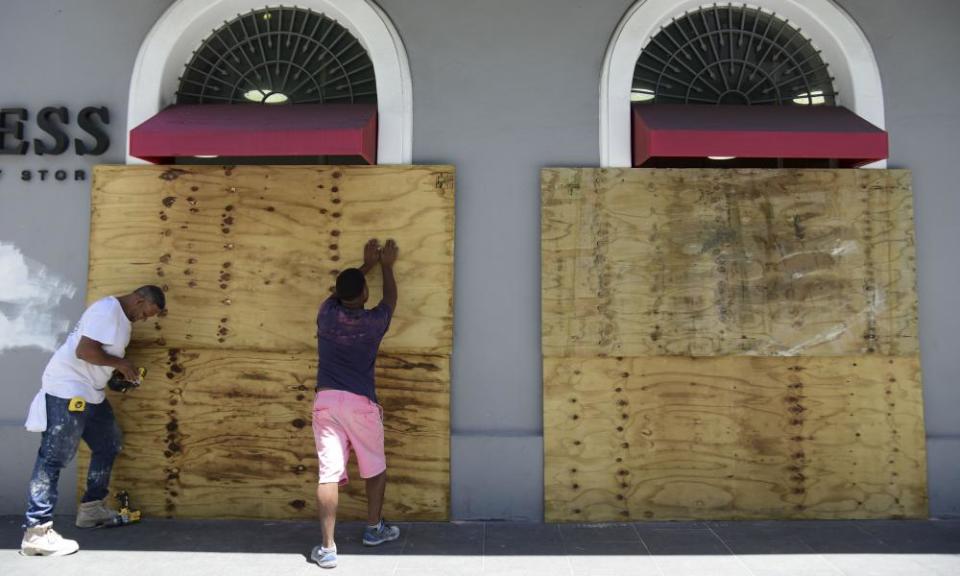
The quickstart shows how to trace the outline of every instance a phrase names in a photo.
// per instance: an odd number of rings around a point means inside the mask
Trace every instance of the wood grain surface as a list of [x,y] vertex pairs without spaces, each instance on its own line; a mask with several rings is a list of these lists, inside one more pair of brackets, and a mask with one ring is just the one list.
[[[114,467],[112,490],[128,489],[135,503],[146,515],[186,518],[312,518],[316,516],[317,460],[311,424],[316,368],[315,354],[193,349],[136,349],[130,358],[149,369],[144,385],[125,394],[108,395],[125,435],[125,447]],[[449,360],[444,356],[382,354],[377,363],[378,398],[384,409],[385,442],[389,477],[385,513],[388,517],[415,520],[443,520],[449,516]],[[341,494],[341,518],[365,519],[364,485],[351,458],[351,483]],[[81,454],[80,469],[85,472],[89,456],[85,447]]]
[[[145,385],[124,395],[110,394],[126,443],[114,469],[113,489],[126,489],[147,516],[214,518],[313,518],[316,514],[317,461],[311,425],[316,369],[316,312],[331,292],[338,271],[362,264],[362,248],[368,238],[395,239],[402,250],[395,268],[400,293],[399,304],[377,362],[377,388],[383,409],[389,478],[384,513],[394,520],[443,520],[449,518],[449,406],[452,327],[454,216],[454,172],[451,166],[96,166],[92,202],[88,301],[125,293],[142,284],[160,284],[167,296],[167,314],[136,325],[127,356],[149,369]],[[366,501],[354,461],[350,464],[351,483],[341,491],[340,518],[365,518]],[[369,273],[370,307],[381,299],[380,271]],[[84,450],[79,471],[82,490],[88,455]]]
[[925,434],[918,358],[850,357],[788,358],[748,357],[689,358],[662,356],[635,358],[547,358],[544,365],[544,421],[546,513],[547,521],[584,521],[749,518],[924,518],[927,514]]
[[912,194],[909,170],[700,170],[552,168],[542,171],[542,282],[543,346],[545,355],[590,356],[600,354],[631,356],[656,355],[710,356],[730,354],[783,355],[910,355],[918,353]]
[[[401,290],[401,302],[382,349],[402,353],[450,353],[452,338],[454,176],[450,166],[331,167],[327,166],[255,166],[229,167],[98,166],[94,169],[88,290],[90,300],[150,282],[166,289],[169,312],[149,329],[135,331],[134,345],[272,350],[315,350],[315,309],[329,295],[339,270],[362,265],[362,248],[368,238],[395,238],[402,251],[395,270]],[[369,277],[371,306],[380,299],[379,269]]]
[[545,513],[549,521],[589,521],[766,518],[880,518],[923,517],[927,514],[925,435],[917,331],[913,211],[909,170],[708,170],[553,168],[542,170],[542,331],[544,362]]

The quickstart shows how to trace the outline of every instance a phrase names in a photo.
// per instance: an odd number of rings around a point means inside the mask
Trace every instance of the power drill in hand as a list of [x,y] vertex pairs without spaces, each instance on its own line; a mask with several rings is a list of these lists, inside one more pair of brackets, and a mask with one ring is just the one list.
[[119,371],[115,371],[112,375],[107,384],[110,389],[114,391],[124,393],[128,391],[129,389],[139,387],[147,372],[146,368],[140,367],[138,370],[138,381],[130,381],[125,379]]

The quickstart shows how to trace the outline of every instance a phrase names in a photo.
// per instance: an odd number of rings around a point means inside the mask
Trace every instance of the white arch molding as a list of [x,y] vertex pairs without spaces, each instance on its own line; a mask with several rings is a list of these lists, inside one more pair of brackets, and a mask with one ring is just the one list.
[[[832,0],[755,0],[742,3],[772,13],[796,26],[822,52],[821,56],[828,65],[837,91],[837,104],[844,106],[878,127],[884,128],[884,109],[882,87],[878,66],[871,47],[865,35],[853,19]],[[627,12],[617,27],[605,54],[600,87],[600,139],[601,167],[628,167],[632,165],[631,144],[630,95],[635,64],[643,48],[662,28],[685,13],[714,4],[701,0],[638,0]],[[886,161],[874,163],[870,167],[884,167]]]
[[[129,155],[129,131],[174,102],[180,76],[193,53],[212,32],[239,14],[279,4],[262,0],[178,0],[157,21],[142,44],[134,66],[130,87],[127,118],[127,164],[145,162]],[[411,164],[412,157],[412,89],[409,65],[401,38],[385,13],[370,0],[297,0],[296,5],[328,16],[349,30],[362,44],[374,65],[378,105],[378,164]]]

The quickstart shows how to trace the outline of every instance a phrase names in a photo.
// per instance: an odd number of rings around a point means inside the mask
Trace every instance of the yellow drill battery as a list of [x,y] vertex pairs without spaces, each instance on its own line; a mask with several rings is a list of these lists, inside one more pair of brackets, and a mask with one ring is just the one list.
[[73,412],[82,412],[85,410],[86,402],[84,398],[80,397],[74,397],[70,399],[68,406],[68,411]]

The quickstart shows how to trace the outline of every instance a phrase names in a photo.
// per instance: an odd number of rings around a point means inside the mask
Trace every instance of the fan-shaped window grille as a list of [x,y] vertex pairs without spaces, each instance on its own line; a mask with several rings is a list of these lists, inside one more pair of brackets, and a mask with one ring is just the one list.
[[707,104],[792,105],[835,105],[835,93],[827,65],[800,29],[768,12],[742,5],[715,5],[685,14],[661,29],[644,48],[635,66],[631,100],[637,102]]
[[205,40],[193,56],[180,80],[176,101],[181,104],[224,103],[369,103],[376,102],[376,89],[373,65],[364,47],[349,31],[330,18],[306,9],[282,7],[272,7],[246,13],[223,25]]

